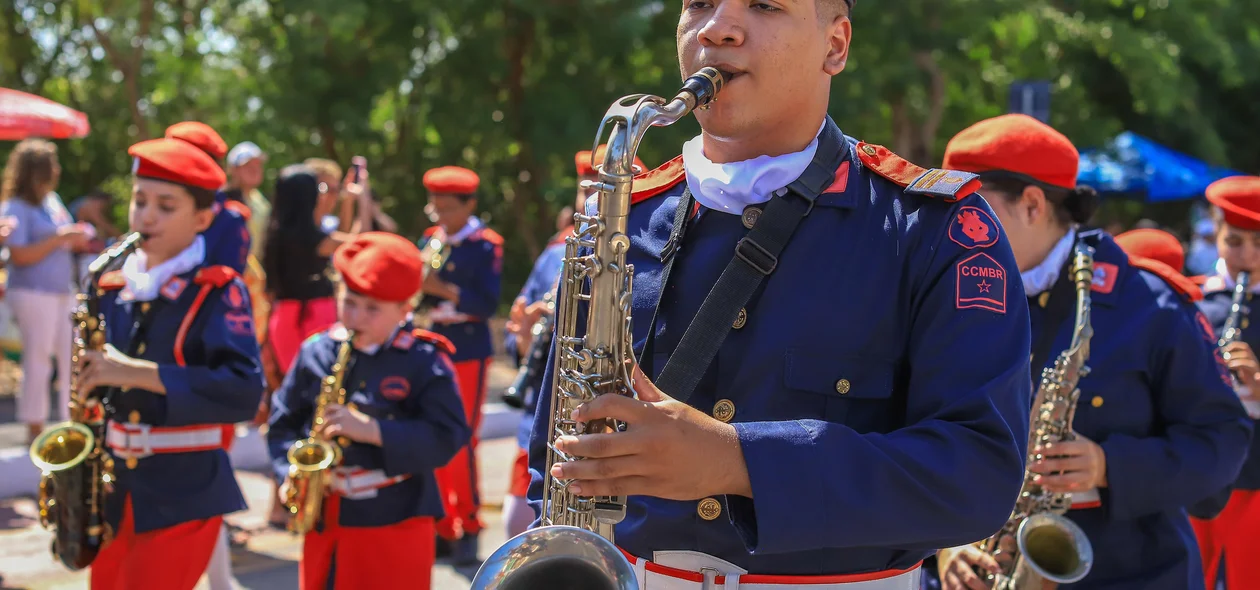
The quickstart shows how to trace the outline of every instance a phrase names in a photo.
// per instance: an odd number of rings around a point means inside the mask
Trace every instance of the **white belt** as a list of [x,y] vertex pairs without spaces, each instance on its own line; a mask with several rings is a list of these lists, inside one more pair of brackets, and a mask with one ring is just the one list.
[[232,435],[221,425],[204,425],[180,427],[156,427],[146,424],[133,424],[110,421],[107,425],[106,444],[117,456],[127,459],[141,459],[157,454],[180,453],[206,451],[226,448],[226,439]]
[[1071,509],[1081,509],[1096,508],[1101,506],[1101,499],[1097,488],[1092,488],[1083,492],[1075,493],[1070,493],[1071,505]]
[[377,496],[377,490],[397,483],[407,479],[408,475],[388,476],[381,469],[371,470],[359,468],[338,468],[334,471],[330,486],[331,490],[338,495],[353,500],[373,498]]
[[686,551],[656,552],[653,562],[625,554],[634,567],[640,590],[785,590],[789,589],[820,590],[843,588],[847,590],[920,590],[920,564],[906,570],[890,570],[865,574],[854,574],[823,576],[785,576],[750,574],[728,562],[703,553]]

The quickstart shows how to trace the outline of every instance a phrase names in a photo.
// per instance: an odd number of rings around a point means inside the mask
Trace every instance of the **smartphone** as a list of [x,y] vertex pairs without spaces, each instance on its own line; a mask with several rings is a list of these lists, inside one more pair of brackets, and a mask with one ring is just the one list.
[[352,167],[352,182],[359,183],[361,180],[362,171],[367,167],[366,159],[362,156],[354,156],[352,159],[351,169]]

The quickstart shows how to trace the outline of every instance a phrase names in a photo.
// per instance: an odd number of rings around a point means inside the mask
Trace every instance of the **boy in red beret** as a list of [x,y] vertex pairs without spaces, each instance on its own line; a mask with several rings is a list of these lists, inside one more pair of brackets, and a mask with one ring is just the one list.
[[134,157],[134,183],[129,215],[130,229],[144,237],[139,249],[125,258],[120,269],[104,274],[97,285],[107,345],[103,351],[87,351],[78,360],[79,391],[90,392],[104,387],[105,442],[114,461],[114,490],[106,499],[106,517],[115,534],[90,567],[92,590],[191,590],[206,568],[222,526],[222,515],[247,508],[225,451],[231,439],[231,424],[252,418],[259,404],[263,383],[248,294],[234,269],[206,264],[203,232],[211,221],[215,189],[224,182],[224,173],[209,155],[178,139],[157,139],[134,144],[128,152]]
[[[1250,300],[1260,288],[1255,272],[1260,271],[1260,176],[1236,176],[1214,182],[1205,191],[1207,200],[1213,207],[1216,246],[1220,256],[1213,273],[1202,279],[1204,299],[1199,305],[1218,337],[1223,337],[1233,306],[1233,295],[1244,273],[1248,273],[1243,305],[1236,327],[1241,329],[1241,337],[1223,347],[1222,352],[1238,385],[1236,390],[1252,421],[1260,417],[1260,399],[1254,394],[1260,375],[1260,368],[1253,350],[1260,345],[1260,332],[1253,328],[1260,318]],[[1214,589],[1222,576],[1229,590],[1250,587],[1260,575],[1260,561],[1255,560],[1256,544],[1255,532],[1260,529],[1260,438],[1253,436],[1248,456],[1226,498],[1219,498],[1213,510],[1191,512],[1206,577],[1206,587]]]
[[434,556],[434,520],[444,514],[434,470],[447,463],[471,436],[455,381],[451,343],[442,336],[415,328],[408,319],[421,285],[420,253],[414,244],[395,234],[367,231],[336,250],[332,264],[342,277],[337,294],[339,325],[307,339],[273,399],[267,438],[276,473],[283,479],[281,498],[292,491],[287,453],[295,441],[308,437],[324,379],[330,377],[342,346],[351,346],[349,359],[341,375],[347,404],[329,400],[317,436],[330,441],[347,439],[341,464],[333,466],[331,482],[316,529],[305,535],[300,570],[301,590],[322,590],[326,588],[429,588]]
[[499,302],[504,239],[475,216],[479,178],[475,172],[454,165],[428,170],[422,178],[428,193],[427,212],[435,224],[426,231],[422,240],[427,274],[423,288],[424,297],[420,306],[422,319],[431,322],[432,330],[452,341],[456,351],[452,356],[468,422],[474,434],[467,446],[436,474],[446,502],[446,515],[436,526],[443,541],[438,552],[446,554],[446,541],[460,540],[453,549],[456,563],[464,564],[476,561],[477,536],[481,529],[476,460],[477,435],[481,414],[480,409],[485,400],[487,367],[494,353],[488,320],[493,316]]

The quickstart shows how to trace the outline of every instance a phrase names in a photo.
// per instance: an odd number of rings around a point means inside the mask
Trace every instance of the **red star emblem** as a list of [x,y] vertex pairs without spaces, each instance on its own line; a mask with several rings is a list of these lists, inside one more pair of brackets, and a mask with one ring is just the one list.
[[987,281],[983,280],[978,284],[981,293],[988,293],[990,290],[991,284],[987,283]]

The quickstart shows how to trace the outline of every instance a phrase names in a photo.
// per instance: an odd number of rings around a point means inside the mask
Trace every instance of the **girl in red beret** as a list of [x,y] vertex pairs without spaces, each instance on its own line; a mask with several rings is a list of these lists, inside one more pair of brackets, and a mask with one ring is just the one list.
[[[1252,421],[1260,417],[1260,396],[1257,392],[1260,370],[1253,349],[1260,344],[1260,332],[1253,328],[1260,318],[1250,300],[1258,290],[1256,272],[1260,270],[1260,177],[1238,176],[1220,180],[1207,187],[1206,196],[1212,206],[1216,246],[1220,256],[1213,273],[1202,278],[1204,297],[1200,307],[1218,336],[1223,337],[1231,321],[1242,332],[1233,335],[1221,350],[1235,379],[1236,389]],[[1214,590],[1222,579],[1229,590],[1251,587],[1260,576],[1260,560],[1256,560],[1256,532],[1260,530],[1260,440],[1253,436],[1249,454],[1236,480],[1218,496],[1198,506],[1191,512],[1205,572],[1206,587]],[[1244,281],[1242,307],[1234,314],[1234,295]]]
[[106,345],[100,350],[88,350],[78,357],[78,392],[101,400],[104,411],[102,440],[113,460],[113,489],[105,502],[105,515],[113,535],[91,565],[92,590],[191,590],[205,570],[220,533],[223,515],[247,508],[226,453],[234,424],[253,417],[264,387],[247,290],[233,269],[206,265],[203,232],[213,217],[214,190],[223,184],[224,173],[209,155],[183,141],[160,138],[131,146],[135,176],[129,214],[130,230],[143,237],[138,249],[113,264],[119,268],[103,274],[92,291],[99,299]]
[[[1037,385],[1075,335],[1077,300],[1072,273],[1076,249],[1090,247],[1093,260],[1089,320],[1092,326],[1085,363],[1089,370],[1078,382],[1079,396],[1070,420],[1074,439],[1045,442],[1034,436],[1028,450],[1026,492],[1065,495],[1070,505],[1065,515],[1088,541],[1074,543],[1077,551],[1090,547],[1089,567],[1059,572],[1055,581],[1065,588],[1121,590],[1183,590],[1203,588],[1202,572],[1185,507],[1211,495],[1234,479],[1245,455],[1251,427],[1215,353],[1214,338],[1186,296],[1157,267],[1127,255],[1109,234],[1085,228],[1098,201],[1092,190],[1075,185],[1079,156],[1071,141],[1050,127],[1026,115],[1007,115],[975,124],[950,140],[944,166],[980,174],[983,194],[999,219],[980,219],[987,227],[999,225],[1010,240],[1029,302],[1032,336],[1031,377]],[[1005,535],[996,558],[973,545],[941,551],[938,562],[942,585],[948,590],[991,587],[986,575],[1008,576],[1014,536]],[[955,223],[963,235],[977,220],[959,218]]]
[[[421,285],[420,253],[416,246],[398,235],[371,231],[358,235],[337,250],[332,261],[342,280],[336,291],[338,324],[306,340],[273,399],[267,437],[275,471],[282,480],[281,498],[300,489],[291,477],[287,453],[295,442],[309,437],[325,379],[333,376],[339,354],[347,354],[348,361],[339,374],[347,403],[327,399],[322,424],[316,428],[316,437],[340,446],[343,459],[332,467],[327,491],[314,530],[305,532],[300,570],[300,589],[351,588],[375,589],[398,588],[428,589],[435,555],[434,520],[444,515],[434,471],[449,461],[471,436],[456,387],[451,342],[439,335],[415,328],[408,319]],[[323,495],[325,490],[307,491]]]

